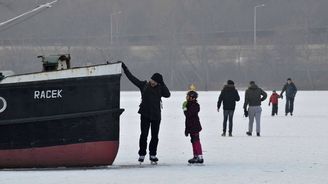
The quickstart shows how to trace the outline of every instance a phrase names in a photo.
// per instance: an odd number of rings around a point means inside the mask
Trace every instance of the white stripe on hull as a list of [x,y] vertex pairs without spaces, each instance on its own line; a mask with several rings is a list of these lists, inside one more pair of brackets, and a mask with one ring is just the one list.
[[10,76],[7,77],[1,81],[0,80],[0,84],[17,83],[27,82],[42,81],[52,80],[63,79],[75,78],[88,77],[103,76],[110,75],[121,74],[121,63],[117,63],[113,64],[101,65],[76,68],[75,68],[64,70],[45,72],[26,74]]

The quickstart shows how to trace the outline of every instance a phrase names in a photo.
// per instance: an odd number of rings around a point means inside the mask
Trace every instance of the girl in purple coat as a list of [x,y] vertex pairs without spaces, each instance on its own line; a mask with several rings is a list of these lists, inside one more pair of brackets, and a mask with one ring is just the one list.
[[202,152],[202,147],[200,142],[199,133],[202,129],[199,118],[198,114],[200,110],[200,107],[197,101],[198,94],[194,91],[189,91],[186,98],[187,100],[188,101],[183,104],[183,107],[184,113],[186,117],[185,126],[185,134],[186,138],[190,134],[194,157],[187,161],[191,164],[199,163],[203,163],[204,162]]

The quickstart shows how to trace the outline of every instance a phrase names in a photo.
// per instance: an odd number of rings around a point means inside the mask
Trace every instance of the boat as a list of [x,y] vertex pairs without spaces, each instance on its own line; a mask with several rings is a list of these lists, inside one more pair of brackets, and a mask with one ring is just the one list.
[[[60,55],[40,56],[43,67],[43,71],[16,75],[10,71],[0,71],[0,168],[28,168],[51,167],[82,167],[111,165],[115,159],[119,146],[119,116],[124,111],[120,107],[120,91],[121,63],[119,62],[72,68],[70,62],[71,58],[69,54],[58,54]],[[54,5],[59,0],[55,0],[48,3],[42,4],[31,10],[8,20],[0,23],[0,27],[7,27],[15,25],[17,21],[31,17]]]
[[61,54],[63,55],[41,56],[44,71],[15,75],[7,75],[1,74],[0,89],[0,168],[24,168],[55,167],[83,167],[111,165],[115,159],[119,146],[119,117],[124,110],[120,108],[120,94],[121,62],[70,68],[70,54]]

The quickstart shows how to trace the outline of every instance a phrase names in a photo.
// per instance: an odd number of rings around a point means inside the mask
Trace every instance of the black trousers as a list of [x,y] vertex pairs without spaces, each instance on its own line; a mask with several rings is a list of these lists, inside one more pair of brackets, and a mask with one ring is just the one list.
[[286,114],[290,112],[291,113],[293,113],[294,105],[294,98],[290,97],[286,97],[286,103],[285,112]]
[[223,132],[226,132],[227,125],[227,121],[229,118],[229,133],[232,133],[233,124],[233,120],[234,110],[224,110],[223,113],[224,117],[223,124]]
[[159,139],[158,138],[159,131],[160,125],[160,120],[151,120],[148,118],[141,115],[141,133],[139,141],[139,150],[138,154],[141,156],[142,156],[146,155],[147,143],[147,139],[149,131],[150,128],[151,130],[151,140],[149,146],[149,154],[152,155],[157,155],[157,148]]
[[277,115],[278,115],[278,104],[272,104],[272,116]]

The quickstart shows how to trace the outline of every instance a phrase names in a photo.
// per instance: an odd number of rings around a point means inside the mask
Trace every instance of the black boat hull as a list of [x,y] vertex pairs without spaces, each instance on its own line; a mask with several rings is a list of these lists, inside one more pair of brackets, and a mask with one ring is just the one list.
[[[80,75],[68,77],[54,77],[50,80],[28,81],[26,76],[21,77],[24,82],[19,81],[15,82],[3,83],[0,86],[0,110],[5,109],[0,112],[0,167],[43,167],[72,166],[87,166],[108,165],[112,164],[116,156],[119,145],[119,117],[123,110],[119,107],[120,95],[120,79],[121,75],[120,72],[94,75],[88,71],[101,70],[96,67],[72,69],[71,73],[78,72],[85,69],[88,70],[87,75]],[[44,73],[46,75],[61,76],[64,72],[58,74],[50,72]],[[102,68],[111,66],[102,65]]]

